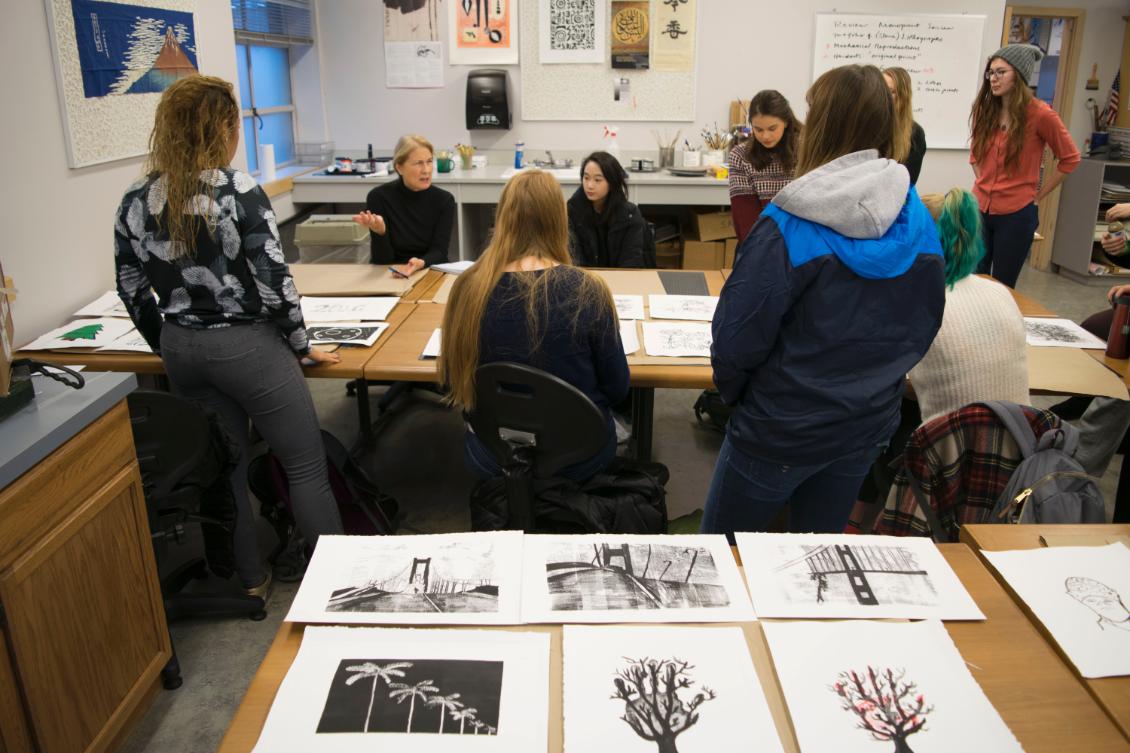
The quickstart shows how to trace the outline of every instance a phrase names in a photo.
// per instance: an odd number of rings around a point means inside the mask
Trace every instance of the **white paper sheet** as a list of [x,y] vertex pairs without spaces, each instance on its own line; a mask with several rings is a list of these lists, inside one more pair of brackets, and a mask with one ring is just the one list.
[[[658,725],[663,735],[673,737],[680,751],[755,751],[759,753],[779,753],[783,749],[753,665],[743,630],[737,627],[670,627],[648,626],[585,627],[565,626],[563,633],[564,699],[564,753],[591,753],[595,751],[655,751],[657,743],[643,738],[624,717],[632,718],[641,729],[648,730]],[[647,672],[647,661],[658,661],[660,699],[669,685],[667,670],[674,671],[674,712],[667,718],[642,716],[652,690],[645,678],[641,694],[639,671]],[[692,713],[698,716],[697,722],[687,723]]]
[[352,753],[356,751],[395,751],[399,753],[457,753],[468,750],[495,753],[526,753],[547,747],[550,635],[541,633],[498,631],[307,627],[298,653],[275,698],[253,753]]
[[625,355],[630,355],[637,352],[640,348],[639,338],[637,332],[636,321],[632,320],[620,321],[619,328],[620,334]]
[[457,275],[468,269],[474,264],[473,259],[453,262],[443,263],[432,265],[432,269],[449,274]]
[[405,536],[322,536],[288,614],[288,621],[381,624],[518,624],[520,620],[522,533],[513,531]]
[[367,322],[342,322],[329,325],[311,325],[306,328],[310,344],[318,344],[337,343],[355,346],[370,347],[390,325],[385,322],[379,323]]
[[325,297],[303,296],[300,302],[305,323],[369,321],[384,321],[399,301],[399,297]]
[[1121,543],[1103,546],[1089,547],[1060,546],[1018,551],[982,552],[1046,628],[1084,678],[1130,675],[1130,549]]
[[[1017,753],[1023,750],[974,679],[944,627],[939,621],[907,622],[848,621],[844,622],[788,621],[762,624],[802,753],[888,753],[893,750],[912,750],[918,753],[969,752]],[[890,696],[897,697],[902,716],[895,710]],[[907,748],[897,748],[896,737],[902,737]],[[865,723],[879,731],[873,734],[864,727]],[[875,681],[868,675],[869,667],[875,671]],[[890,693],[892,679],[896,689]]]
[[615,295],[613,296],[618,316],[620,320],[641,320],[646,319],[646,317],[642,295]]
[[529,623],[686,622],[742,621],[754,619],[749,600],[725,537],[720,535],[678,535],[656,536],[622,535],[526,535],[524,545],[522,620]]
[[645,352],[650,356],[709,357],[712,340],[711,323],[664,322],[642,321]]
[[1066,347],[1096,349],[1106,349],[1106,343],[1069,319],[1038,317],[1025,317],[1024,321],[1027,332],[1027,344],[1031,346],[1044,347]]
[[759,618],[926,618],[965,620],[986,619],[932,541],[924,538],[828,534],[777,534],[740,532],[735,535],[754,607]]
[[421,354],[421,358],[438,358],[441,353],[442,335],[442,329],[436,328],[429,338]]
[[132,329],[121,337],[98,349],[99,351],[120,352],[133,352],[152,353],[151,347],[138,330]]
[[386,40],[384,44],[386,71],[386,86],[390,88],[442,88],[444,84],[443,75],[444,67],[443,43],[439,42],[425,41],[395,42]]
[[664,295],[653,295],[647,296],[651,319],[691,320],[711,322],[718,302],[718,296]]
[[22,350],[56,350],[76,348],[96,349],[108,344],[127,334],[134,326],[132,320],[116,318],[89,318],[76,320],[62,327],[57,328],[46,333],[27,345],[23,346]]
[[74,317],[102,317],[129,318],[129,314],[119,296],[115,291],[107,291],[94,301],[75,312]]

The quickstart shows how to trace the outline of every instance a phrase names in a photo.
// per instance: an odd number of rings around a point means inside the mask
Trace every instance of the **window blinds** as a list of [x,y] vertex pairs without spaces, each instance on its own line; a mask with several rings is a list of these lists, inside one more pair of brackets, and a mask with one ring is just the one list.
[[314,43],[311,0],[230,0],[236,41],[242,43],[267,43],[285,45],[309,45]]

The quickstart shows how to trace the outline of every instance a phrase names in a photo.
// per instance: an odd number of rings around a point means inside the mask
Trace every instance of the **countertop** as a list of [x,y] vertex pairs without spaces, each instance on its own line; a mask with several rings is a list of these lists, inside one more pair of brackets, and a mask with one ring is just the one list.
[[75,390],[53,380],[40,376],[32,377],[36,394],[32,402],[0,423],[0,489],[7,486],[97,419],[128,395],[138,385],[133,373],[84,372],[85,386],[80,390]]

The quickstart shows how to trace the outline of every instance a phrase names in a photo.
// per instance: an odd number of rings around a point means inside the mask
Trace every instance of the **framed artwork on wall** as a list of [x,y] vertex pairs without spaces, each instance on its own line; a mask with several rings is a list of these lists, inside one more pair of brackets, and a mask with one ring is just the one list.
[[162,93],[172,82],[200,71],[194,18],[195,0],[134,0],[133,4],[100,0],[45,0],[69,166],[79,168],[146,154],[155,109]]
[[448,0],[449,13],[448,24],[450,43],[450,63],[454,65],[518,65],[518,0]]

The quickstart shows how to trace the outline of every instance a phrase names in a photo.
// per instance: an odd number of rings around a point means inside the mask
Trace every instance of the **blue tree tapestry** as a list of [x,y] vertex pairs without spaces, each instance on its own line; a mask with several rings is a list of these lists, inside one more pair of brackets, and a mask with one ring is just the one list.
[[176,80],[197,73],[196,43],[192,13],[172,10],[91,0],[71,0],[85,98],[123,94],[161,92]]

